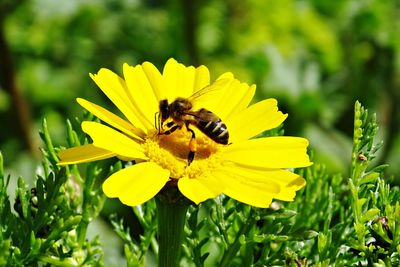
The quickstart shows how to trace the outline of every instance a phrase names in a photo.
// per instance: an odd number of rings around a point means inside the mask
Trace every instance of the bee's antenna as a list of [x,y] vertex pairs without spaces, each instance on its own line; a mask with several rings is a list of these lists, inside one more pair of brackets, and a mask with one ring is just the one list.
[[154,125],[157,130],[159,130],[159,126],[158,128],[159,124],[159,112],[156,112],[154,118]]
[[161,117],[161,115],[158,111],[158,119],[157,117],[158,122],[158,126],[159,134],[161,133],[162,124],[161,119],[160,115]]
[[158,134],[162,133],[161,132],[162,125],[160,112],[156,112],[155,115],[154,120],[154,124],[157,131],[158,129]]

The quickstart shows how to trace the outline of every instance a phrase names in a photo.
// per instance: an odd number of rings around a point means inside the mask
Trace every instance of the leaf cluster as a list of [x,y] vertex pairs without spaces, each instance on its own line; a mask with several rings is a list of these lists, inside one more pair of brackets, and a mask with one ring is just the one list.
[[138,241],[133,239],[130,234],[129,228],[124,226],[122,219],[118,220],[116,214],[112,215],[110,219],[116,233],[125,243],[124,248],[124,252],[128,267],[141,266],[145,266],[146,254],[150,251],[157,253],[158,251],[158,244],[156,238],[157,227],[156,208],[155,200],[153,198],[144,205],[133,207],[133,211],[138,219],[140,224],[144,230],[142,235],[140,235]]
[[[40,175],[37,175],[34,185],[30,188],[23,178],[19,176],[15,201],[11,200],[7,191],[11,176],[4,176],[2,156],[0,154],[0,242],[1,246],[0,257],[0,266],[103,266],[103,252],[97,237],[92,240],[86,240],[86,233],[88,225],[100,213],[104,200],[104,196],[95,186],[97,179],[105,175],[101,166],[89,165],[84,173],[80,171],[75,167],[66,168],[58,166],[57,150],[53,146],[48,130],[47,123],[44,119],[43,130],[39,133],[46,147],[42,149],[44,157]],[[80,140],[84,141],[84,137],[80,137],[72,129],[71,124],[67,123],[69,145],[76,145]]]

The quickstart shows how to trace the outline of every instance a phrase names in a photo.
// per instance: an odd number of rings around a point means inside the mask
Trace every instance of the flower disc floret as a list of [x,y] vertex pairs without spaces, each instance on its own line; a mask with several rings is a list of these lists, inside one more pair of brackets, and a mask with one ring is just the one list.
[[159,135],[157,131],[151,131],[146,140],[142,145],[145,154],[149,159],[149,161],[154,162],[163,168],[170,171],[170,179],[179,179],[185,177],[194,178],[206,175],[216,168],[221,163],[220,156],[220,151],[223,147],[217,144],[205,136],[201,136],[196,139],[197,146],[196,159],[192,164],[188,166],[187,156],[189,152],[189,147],[188,145],[191,138],[191,134],[183,128],[169,135]]

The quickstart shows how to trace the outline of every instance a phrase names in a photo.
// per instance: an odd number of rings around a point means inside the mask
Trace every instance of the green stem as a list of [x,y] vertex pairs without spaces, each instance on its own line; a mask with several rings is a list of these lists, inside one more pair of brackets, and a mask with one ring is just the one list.
[[190,203],[187,199],[180,194],[176,187],[169,187],[162,191],[156,200],[158,215],[158,236],[159,240],[158,267],[175,267],[179,266],[181,249],[184,238],[184,227],[186,220],[186,213]]
[[[253,242],[247,242],[245,248],[245,254],[243,260],[243,267],[250,267],[254,261],[254,257],[255,243]],[[255,236],[255,228],[253,223],[250,228],[247,235],[250,236]]]
[[88,167],[88,171],[86,172],[90,175],[87,175],[86,180],[83,185],[84,186],[83,191],[82,215],[82,219],[79,224],[77,228],[78,242],[82,247],[84,243],[86,238],[87,229],[90,222],[92,218],[93,209],[92,200],[91,202],[92,197],[93,187],[95,179],[94,170],[94,166],[90,165]]

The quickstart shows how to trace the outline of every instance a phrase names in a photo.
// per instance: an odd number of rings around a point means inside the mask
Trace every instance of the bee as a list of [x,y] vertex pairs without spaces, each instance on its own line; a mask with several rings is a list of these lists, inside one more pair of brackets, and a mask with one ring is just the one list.
[[[188,166],[191,164],[194,159],[197,148],[195,132],[190,127],[194,126],[215,142],[219,144],[227,145],[229,141],[229,133],[226,124],[216,115],[212,112],[204,108],[197,110],[193,110],[193,101],[216,88],[216,86],[211,85],[196,92],[188,98],[177,97],[173,102],[169,103],[167,99],[161,100],[159,103],[159,112],[156,113],[157,120],[156,127],[159,131],[158,135],[168,135],[185,126],[187,130],[192,134],[189,143]],[[168,130],[162,131],[164,125],[168,127]],[[172,121],[165,123],[168,119],[172,119]]]

